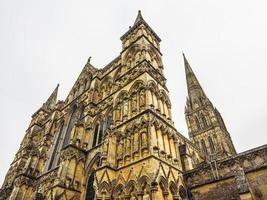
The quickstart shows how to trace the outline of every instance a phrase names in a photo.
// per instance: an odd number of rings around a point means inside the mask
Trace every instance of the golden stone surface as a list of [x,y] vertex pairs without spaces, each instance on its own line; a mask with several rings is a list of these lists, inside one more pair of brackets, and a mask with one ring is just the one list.
[[188,91],[188,98],[185,114],[189,132],[190,140],[181,135],[175,128],[172,120],[171,105],[164,75],[160,49],[160,39],[157,35],[145,21],[139,12],[134,24],[121,38],[122,42],[122,50],[119,56],[102,69],[98,69],[91,65],[89,59],[70,92],[65,101],[57,101],[58,86],[41,108],[34,113],[31,122],[15,158],[10,167],[0,192],[0,199],[11,200],[43,199],[60,200],[109,200],[113,199],[142,200],[215,199],[267,199],[266,145],[242,154],[236,154],[234,146],[220,114],[208,99],[186,59],[185,63]]

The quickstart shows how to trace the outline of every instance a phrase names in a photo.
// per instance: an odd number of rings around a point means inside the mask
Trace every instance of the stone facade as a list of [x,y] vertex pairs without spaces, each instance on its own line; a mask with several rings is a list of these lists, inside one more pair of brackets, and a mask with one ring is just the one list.
[[112,200],[162,200],[197,199],[265,199],[267,187],[266,156],[266,146],[261,147],[241,154],[236,154],[231,138],[219,113],[207,98],[185,57],[185,65],[188,88],[188,98],[186,110],[186,118],[189,131],[190,141],[175,129],[172,119],[171,104],[164,74],[160,48],[160,38],[145,21],[139,11],[133,26],[121,37],[122,45],[122,50],[119,56],[102,69],[97,69],[91,64],[89,59],[64,102],[57,100],[58,85],[43,106],[32,115],[32,119],[24,138],[7,174],[0,192],[0,200],[26,200],[30,199],[41,200],[45,199],[58,200]]

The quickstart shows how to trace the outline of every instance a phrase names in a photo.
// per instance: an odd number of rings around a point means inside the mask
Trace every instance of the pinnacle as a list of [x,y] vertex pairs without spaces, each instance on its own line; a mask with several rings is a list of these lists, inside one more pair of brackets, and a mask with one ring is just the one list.
[[57,84],[56,88],[54,90],[47,100],[44,104],[45,107],[49,109],[50,109],[56,104],[58,92],[59,84]]
[[144,20],[142,16],[141,12],[139,9],[137,17],[134,23],[134,25],[141,21],[145,21]]

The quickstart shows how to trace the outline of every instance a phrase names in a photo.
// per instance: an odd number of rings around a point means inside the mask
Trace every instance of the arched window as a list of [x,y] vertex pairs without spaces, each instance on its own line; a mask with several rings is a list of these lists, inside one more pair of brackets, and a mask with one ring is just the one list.
[[195,122],[198,130],[200,129],[200,124],[198,119],[196,115],[194,118],[195,118]]
[[200,115],[201,116],[201,120],[203,124],[203,127],[206,128],[208,126],[206,118],[202,112]]
[[63,147],[67,146],[70,142],[71,131],[77,119],[77,112],[78,114],[77,110],[78,111],[77,107],[74,108],[69,121],[66,132],[64,140]]
[[56,136],[56,141],[53,146],[52,149],[53,147],[52,151],[53,151],[49,162],[48,169],[49,170],[55,166],[55,162],[58,156],[59,144],[63,129],[64,125],[65,124],[62,124],[60,129],[57,135]]
[[216,152],[215,151],[215,149],[213,141],[211,137],[209,135],[208,139],[211,152],[212,153]]
[[205,142],[202,138],[201,142],[203,151],[204,151],[205,155],[207,155],[207,149],[205,143]]
[[102,120],[100,123],[100,127],[98,135],[98,144],[102,142],[103,135],[104,129],[104,124]]
[[104,121],[102,120],[96,124],[94,131],[93,142],[92,147],[94,147],[102,142],[104,130]]
[[95,176],[95,172],[92,172],[92,173],[89,178],[87,184],[86,194],[86,198],[84,199],[89,200],[94,200],[95,198],[95,192],[93,184],[94,182]]
[[85,107],[83,105],[80,109],[79,115],[79,119],[82,119],[84,117],[84,113]]
[[96,146],[97,138],[99,129],[99,125],[98,123],[95,127],[93,141],[93,143],[92,147],[95,147]]

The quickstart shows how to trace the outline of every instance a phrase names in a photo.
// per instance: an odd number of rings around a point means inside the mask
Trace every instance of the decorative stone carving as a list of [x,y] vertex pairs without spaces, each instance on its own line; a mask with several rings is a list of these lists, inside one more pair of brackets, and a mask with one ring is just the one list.
[[140,91],[140,107],[145,107],[146,103],[145,96],[145,90],[144,89]]
[[131,107],[132,111],[136,111],[137,109],[137,98],[136,94],[133,94],[131,101]]

